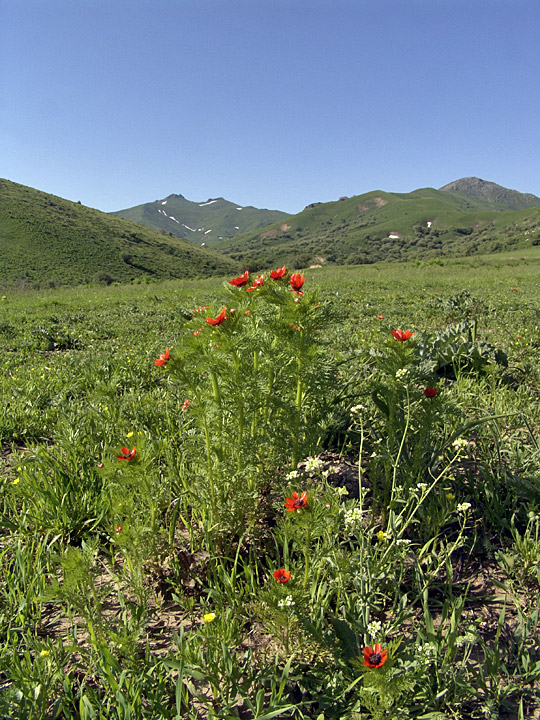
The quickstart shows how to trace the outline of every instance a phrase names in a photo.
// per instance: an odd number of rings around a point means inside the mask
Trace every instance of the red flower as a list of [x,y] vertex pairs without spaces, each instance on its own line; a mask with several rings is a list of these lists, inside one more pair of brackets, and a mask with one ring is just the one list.
[[122,530],[122,526],[117,524],[116,529],[117,534],[119,534]]
[[130,460],[135,456],[136,452],[136,447],[135,445],[131,451],[126,447],[122,447],[121,449],[122,455],[118,455],[117,458],[119,460]]
[[165,353],[161,355],[160,356],[159,358],[155,360],[155,365],[158,366],[165,366],[170,358],[169,352],[169,348],[166,348]]
[[207,317],[205,322],[210,325],[214,326],[222,324],[227,318],[226,313],[226,307],[222,307],[224,308],[222,310],[216,318]]
[[276,269],[270,272],[270,278],[274,280],[278,280],[282,278],[287,272],[286,266],[281,267]]
[[182,410],[185,410],[189,408],[190,404],[190,403],[189,399],[186,399],[183,404],[182,406]]
[[249,276],[249,272],[247,269],[242,276],[237,277],[230,280],[229,283],[230,284],[234,286],[241,287],[246,284],[247,284]]
[[246,289],[246,292],[250,292],[256,290],[256,289],[264,284],[264,275],[263,275],[256,277],[256,278],[253,284],[253,285]]
[[296,272],[292,274],[290,278],[289,283],[294,291],[299,293],[305,281],[305,277]]
[[407,340],[415,334],[408,330],[407,331],[403,331],[399,329],[397,330],[392,330],[392,334],[395,340],[402,342]]
[[383,315],[378,315],[377,318],[381,320],[385,318],[384,317]]
[[437,389],[433,387],[427,387],[429,388],[425,388],[424,393],[426,397],[427,398],[431,398],[435,397],[437,393]]
[[369,646],[364,648],[363,651],[364,660],[362,664],[370,668],[379,668],[387,661],[387,651],[382,649],[381,643],[375,643],[373,649]]
[[290,580],[291,574],[288,570],[282,568],[274,571],[273,575],[276,581],[281,584],[286,583]]
[[300,497],[297,492],[293,492],[291,497],[285,500],[284,506],[288,512],[294,511],[295,512],[300,509],[306,507],[308,494],[305,490]]

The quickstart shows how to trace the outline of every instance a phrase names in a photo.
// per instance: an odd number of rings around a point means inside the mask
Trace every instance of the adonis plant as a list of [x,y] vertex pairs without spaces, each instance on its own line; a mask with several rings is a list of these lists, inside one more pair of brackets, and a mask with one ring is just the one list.
[[155,362],[171,384],[171,392],[189,398],[188,412],[191,427],[198,432],[190,437],[192,475],[199,479],[190,489],[205,503],[205,512],[222,527],[239,528],[238,522],[256,518],[260,491],[271,479],[271,469],[285,463],[295,468],[302,457],[316,451],[324,440],[331,412],[336,384],[336,365],[327,349],[325,330],[328,320],[324,299],[316,292],[305,289],[305,277],[298,273],[288,274],[285,266],[253,278],[247,272],[228,281],[229,299],[225,306],[196,308],[173,349],[171,338],[163,338],[165,353],[161,352]]

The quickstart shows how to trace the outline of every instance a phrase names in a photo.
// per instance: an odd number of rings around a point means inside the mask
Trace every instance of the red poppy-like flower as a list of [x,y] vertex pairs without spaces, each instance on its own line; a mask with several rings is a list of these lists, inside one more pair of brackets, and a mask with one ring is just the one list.
[[426,398],[431,398],[435,397],[437,393],[437,389],[433,387],[426,387],[424,391]]
[[286,498],[284,506],[288,512],[294,511],[295,512],[307,506],[307,499],[308,495],[306,491],[302,492],[301,496],[295,491],[290,498]]
[[122,526],[117,524],[116,529],[117,534],[119,534],[122,530]]
[[234,278],[229,281],[229,285],[230,284],[234,286],[241,287],[247,284],[249,276],[249,272],[247,269],[241,276]]
[[158,366],[165,366],[170,358],[169,352],[169,348],[166,348],[165,353],[161,354],[159,358],[155,360],[155,365]]
[[402,342],[407,340],[414,335],[414,333],[408,330],[407,331],[403,331],[399,329],[397,330],[392,330],[392,334],[395,340]]
[[270,272],[270,278],[274,280],[278,280],[282,278],[287,272],[286,266],[281,267],[276,269]]
[[189,399],[186,399],[183,404],[182,406],[182,410],[188,409],[190,405],[190,403]]
[[130,460],[135,456],[136,452],[136,447],[135,445],[131,451],[126,447],[122,447],[121,449],[122,455],[118,455],[117,458],[119,460]]
[[305,277],[296,272],[291,275],[289,282],[293,290],[300,293],[302,287],[305,281]]
[[256,290],[256,289],[264,284],[264,275],[260,275],[262,276],[257,276],[254,282],[253,281],[253,285],[246,289],[246,292],[250,292]]
[[286,583],[290,580],[291,574],[288,570],[282,568],[274,571],[273,575],[275,579],[278,583]]
[[387,661],[387,651],[382,649],[381,643],[375,643],[373,648],[368,646],[363,649],[364,660],[362,664],[370,668],[379,668]]
[[222,324],[227,318],[226,311],[226,307],[223,307],[222,311],[219,314],[216,318],[207,317],[205,322],[210,325],[214,326]]
[[378,315],[377,318],[381,320],[385,318],[384,317],[383,315]]

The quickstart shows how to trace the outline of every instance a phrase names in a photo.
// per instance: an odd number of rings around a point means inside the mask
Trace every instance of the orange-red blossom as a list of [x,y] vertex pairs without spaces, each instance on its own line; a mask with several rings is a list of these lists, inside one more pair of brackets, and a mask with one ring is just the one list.
[[307,506],[307,499],[308,495],[306,491],[305,491],[299,496],[297,492],[293,492],[291,497],[285,500],[284,506],[288,512],[295,512]]
[[165,353],[161,354],[159,358],[155,360],[155,365],[158,366],[165,366],[170,358],[169,352],[169,348],[166,348]]
[[247,269],[241,276],[234,278],[229,281],[229,285],[230,284],[234,286],[241,287],[246,284],[247,284],[249,277],[249,272]]
[[214,326],[222,324],[227,318],[226,311],[226,307],[223,307],[222,311],[219,314],[216,318],[207,317],[205,322],[210,325]]
[[387,651],[382,649],[381,643],[375,643],[372,649],[369,645],[363,649],[363,655],[364,659],[362,664],[370,668],[379,668],[387,661]]
[[130,460],[135,456],[136,452],[136,447],[135,445],[131,451],[126,447],[122,447],[121,450],[122,455],[118,455],[117,458],[119,460]]
[[290,580],[291,574],[288,570],[282,568],[274,571],[273,575],[277,583],[286,583]]
[[402,342],[407,340],[415,334],[409,330],[403,331],[399,329],[397,330],[392,330],[392,334],[395,340]]
[[300,293],[302,287],[305,281],[305,276],[301,275],[301,274],[297,272],[292,274],[290,278],[289,283],[292,289],[297,292]]

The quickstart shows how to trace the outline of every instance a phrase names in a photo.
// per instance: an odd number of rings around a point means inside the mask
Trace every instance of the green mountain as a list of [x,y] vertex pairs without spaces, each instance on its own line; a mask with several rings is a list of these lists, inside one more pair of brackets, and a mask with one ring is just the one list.
[[488,196],[478,200],[466,194],[462,185],[459,190],[424,188],[407,194],[389,193],[378,190],[338,201],[308,205],[301,213],[289,217],[285,223],[275,223],[261,230],[254,230],[223,242],[219,249],[253,271],[282,263],[293,267],[328,264],[361,264],[387,260],[424,260],[445,255],[461,255],[491,252],[540,243],[540,209],[529,207],[522,209],[496,209]]
[[128,221],[4,179],[0,179],[0,284],[4,287],[16,284],[37,287],[99,282],[108,283],[115,281],[125,282],[152,278],[157,279],[203,277],[235,272],[238,265],[231,260],[213,251],[198,247],[186,241]]
[[466,177],[443,186],[440,190],[453,193],[457,195],[474,201],[478,204],[482,204],[489,208],[501,210],[517,210],[531,208],[540,208],[540,198],[534,195],[520,192],[503,187],[493,182],[485,181],[475,177]]
[[241,207],[220,197],[200,203],[189,201],[181,195],[172,194],[163,199],[114,212],[116,216],[159,230],[167,232],[200,245],[211,247],[218,247],[223,239],[232,237],[240,233],[263,227],[271,223],[285,221],[290,215],[280,211],[260,209],[250,206]]

